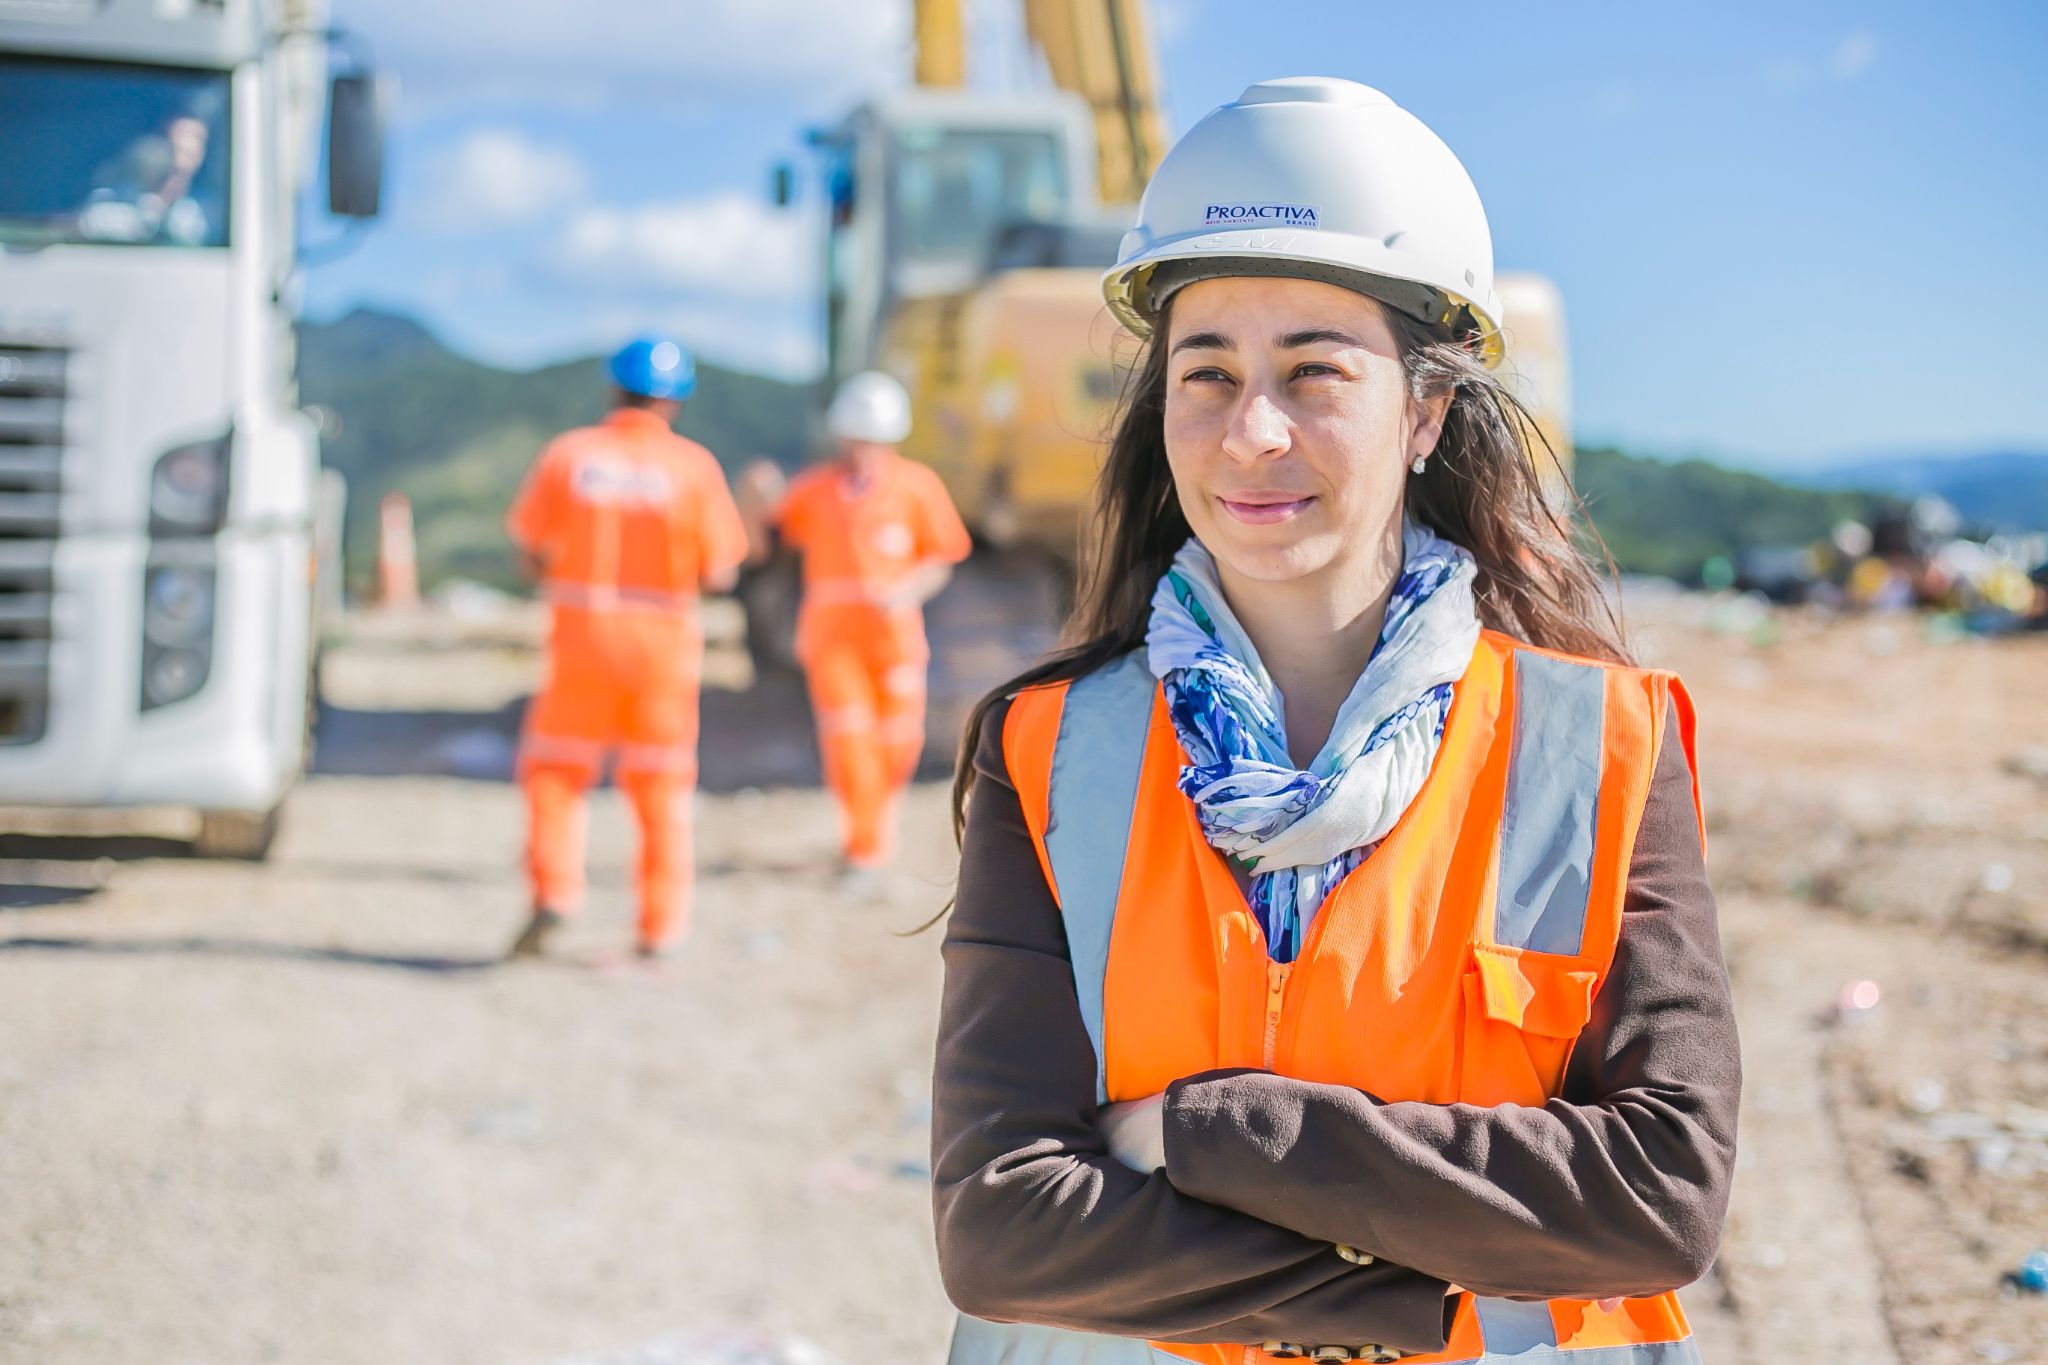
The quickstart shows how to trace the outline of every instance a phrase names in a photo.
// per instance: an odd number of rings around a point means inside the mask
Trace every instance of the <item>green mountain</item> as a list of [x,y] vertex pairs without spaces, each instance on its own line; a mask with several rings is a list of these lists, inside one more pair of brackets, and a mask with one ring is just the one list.
[[[600,419],[609,393],[600,357],[519,372],[501,370],[458,356],[412,319],[362,309],[328,324],[300,326],[301,400],[337,415],[340,429],[323,440],[324,459],[348,480],[348,559],[352,584],[366,583],[374,557],[376,505],[386,491],[403,491],[413,504],[423,586],[454,575],[511,587],[517,578],[500,520],[538,448],[556,433]],[[806,452],[811,405],[809,388],[700,363],[699,383],[677,429],[714,451],[731,468],[760,454],[793,464]]]
[[1877,489],[1907,497],[1933,493],[1949,502],[1969,521],[2005,530],[2048,530],[2048,453],[2003,451],[1953,456],[1906,456],[1866,460],[1806,476],[1803,481],[1822,488],[1856,487]]
[[1698,460],[1669,463],[1634,456],[1609,448],[1581,448],[1576,455],[1575,482],[1597,528],[1623,572],[1660,575],[1695,583],[1706,560],[1720,554],[1735,556],[1745,550],[1810,543],[1824,537],[1843,519],[1868,522],[1895,501],[1885,495],[1853,490],[1822,490],[1790,486],[1759,474],[1729,469]]
[[[373,565],[376,503],[386,491],[403,490],[413,502],[423,585],[454,575],[511,587],[517,577],[500,522],[520,480],[539,448],[554,434],[600,418],[608,395],[600,358],[590,358],[526,372],[503,371],[453,354],[417,321],[367,310],[300,329],[302,397],[340,416],[340,429],[324,441],[325,458],[349,483],[349,559],[354,583],[364,584]],[[1602,447],[1577,452],[1577,482],[1595,523],[1624,571],[1697,581],[1702,564],[1715,555],[1814,541],[1845,517],[1867,520],[1887,503],[1882,494],[1801,487],[1695,460],[1669,464]],[[812,408],[809,388],[702,364],[697,395],[686,405],[679,429],[712,449],[730,468],[759,454],[798,464],[807,451]]]

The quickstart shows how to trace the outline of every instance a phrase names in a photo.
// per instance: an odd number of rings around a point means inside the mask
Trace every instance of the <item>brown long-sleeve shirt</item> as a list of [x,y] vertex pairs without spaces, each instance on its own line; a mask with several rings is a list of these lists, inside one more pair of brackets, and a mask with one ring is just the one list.
[[[1097,1127],[1095,1055],[1079,1014],[1060,910],[1046,883],[1000,748],[1006,704],[994,709],[980,738],[955,909],[948,925],[934,1100],[935,1213],[941,1274],[956,1305],[976,1316],[1172,1342],[1379,1341],[1410,1352],[1442,1349],[1449,1319],[1448,1284],[1487,1294],[1535,1298],[1651,1294],[1689,1283],[1710,1265],[1725,1214],[1740,1080],[1734,1020],[1682,745],[1665,744],[1632,855],[1622,930],[1612,967],[1574,1052],[1560,1097],[1541,1107],[1385,1103],[1364,1092],[1253,1071],[1216,1071],[1175,1082],[1165,1098],[1167,1170],[1143,1176],[1114,1159]],[[1335,1241],[1362,1247],[1381,1259],[1358,1267],[1333,1253]]]

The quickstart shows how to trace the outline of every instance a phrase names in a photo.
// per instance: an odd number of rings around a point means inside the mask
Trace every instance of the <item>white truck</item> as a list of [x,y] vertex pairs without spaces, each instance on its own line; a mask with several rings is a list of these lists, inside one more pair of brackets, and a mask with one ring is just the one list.
[[382,154],[382,83],[362,68],[329,79],[323,0],[0,0],[0,807],[175,808],[197,812],[201,852],[255,858],[267,852],[282,804],[304,767],[313,668],[325,600],[322,521],[334,490],[320,470],[316,422],[298,407],[293,319],[300,251],[299,200],[311,178],[325,94],[329,210],[346,219],[376,214]]

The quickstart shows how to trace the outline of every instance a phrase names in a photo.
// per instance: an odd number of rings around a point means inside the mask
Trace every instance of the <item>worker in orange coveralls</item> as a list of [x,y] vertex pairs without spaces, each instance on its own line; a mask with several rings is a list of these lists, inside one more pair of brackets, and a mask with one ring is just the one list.
[[539,954],[551,934],[579,907],[584,887],[585,794],[611,756],[615,780],[633,807],[640,831],[638,953],[658,957],[686,930],[693,873],[691,803],[696,780],[702,636],[697,610],[700,590],[727,591],[746,552],[746,535],[721,469],[709,450],[672,432],[671,423],[696,384],[692,356],[672,338],[647,335],[627,345],[609,363],[616,404],[602,424],[567,432],[540,454],[507,517],[511,538],[529,557],[551,611],[547,679],[528,710],[518,766],[529,807],[532,917],[510,949],[513,957]]
[[894,450],[910,429],[910,402],[901,384],[886,374],[871,371],[848,379],[835,396],[825,420],[837,454],[793,479],[774,520],[784,543],[803,556],[803,594],[797,629],[797,653],[807,677],[827,782],[841,809],[846,889],[870,895],[879,890],[879,872],[893,858],[898,800],[917,770],[924,740],[927,649],[922,607],[942,589],[971,548],[970,537],[936,473]]

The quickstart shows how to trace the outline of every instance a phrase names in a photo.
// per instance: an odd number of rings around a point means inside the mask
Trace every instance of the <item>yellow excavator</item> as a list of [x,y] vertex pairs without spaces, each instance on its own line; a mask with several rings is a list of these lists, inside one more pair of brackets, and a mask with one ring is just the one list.
[[[811,142],[823,155],[826,202],[827,392],[852,373],[881,368],[903,380],[914,401],[914,428],[903,452],[936,468],[978,539],[996,547],[1038,551],[1055,566],[1072,567],[1124,366],[1135,358],[1135,343],[1104,309],[1099,285],[1167,142],[1144,0],[1021,0],[1025,30],[1054,87],[1014,93],[967,88],[964,0],[915,0],[916,85],[871,99]],[[1509,274],[1497,278],[1509,336],[1509,364],[1552,447],[1569,459],[1566,358],[1558,293],[1541,277]],[[778,175],[778,198],[787,201],[790,175]]]

